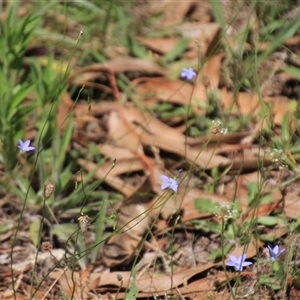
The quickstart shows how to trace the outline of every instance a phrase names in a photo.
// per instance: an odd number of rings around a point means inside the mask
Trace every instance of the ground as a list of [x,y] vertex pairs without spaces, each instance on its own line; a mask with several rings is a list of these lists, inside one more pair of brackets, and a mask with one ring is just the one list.
[[[299,299],[299,200],[299,88],[300,4],[295,1],[231,1],[175,1],[102,1],[98,3],[91,1],[38,4],[30,1],[4,3],[1,15],[0,46],[1,87],[0,138],[1,183],[0,196],[0,299],[283,299]],[[231,260],[238,261],[234,268]]]

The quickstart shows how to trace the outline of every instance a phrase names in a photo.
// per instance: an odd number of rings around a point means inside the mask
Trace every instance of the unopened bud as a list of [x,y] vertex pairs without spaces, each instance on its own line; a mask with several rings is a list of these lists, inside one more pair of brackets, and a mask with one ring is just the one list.
[[47,182],[49,183],[45,184],[44,189],[44,198],[46,199],[50,198],[50,197],[52,194],[54,190],[54,186],[51,182]]
[[83,234],[87,232],[87,230],[90,218],[88,215],[82,215],[78,218],[80,229],[82,233]]

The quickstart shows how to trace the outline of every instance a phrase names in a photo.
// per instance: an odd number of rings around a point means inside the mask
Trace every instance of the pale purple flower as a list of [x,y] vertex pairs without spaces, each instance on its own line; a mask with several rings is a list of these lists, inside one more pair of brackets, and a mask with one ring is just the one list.
[[245,261],[246,255],[247,254],[244,254],[238,257],[233,256],[235,255],[229,255],[229,259],[230,259],[226,264],[226,266],[234,267],[236,271],[242,271],[244,266],[245,267],[248,266],[252,264],[252,262],[249,262]]
[[163,190],[167,188],[168,188],[172,189],[175,192],[177,192],[178,188],[178,184],[177,180],[176,180],[164,175],[160,175],[160,178],[164,181],[161,187],[162,191]]
[[277,245],[275,245],[273,249],[272,247],[268,245],[269,246],[267,246],[270,252],[272,262],[273,261],[275,261],[281,254],[282,253],[286,250],[284,249],[280,249],[279,251],[279,246]]
[[193,79],[196,75],[196,72],[192,69],[194,68],[189,67],[191,68],[183,68],[181,74],[181,78],[183,78],[189,80]]
[[28,140],[24,142],[20,139],[17,140],[19,141],[18,148],[19,148],[21,153],[29,152],[30,151],[35,149],[36,148],[32,146],[28,146],[30,145],[30,140]]

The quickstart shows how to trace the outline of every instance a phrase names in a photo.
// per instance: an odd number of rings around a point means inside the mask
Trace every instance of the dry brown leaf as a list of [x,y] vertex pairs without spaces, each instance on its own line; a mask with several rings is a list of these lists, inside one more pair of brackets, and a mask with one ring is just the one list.
[[271,165],[271,160],[265,158],[263,149],[254,145],[251,145],[252,141],[252,138],[250,143],[249,141],[249,145],[246,145],[242,143],[241,144],[242,151],[237,152],[233,152],[232,161],[232,165],[231,170],[240,173],[241,171],[244,172],[252,172],[257,169],[258,163],[263,161],[265,167],[267,167]]
[[108,61],[103,64],[94,64],[84,68],[82,68],[69,76],[68,80],[74,84],[78,84],[77,80],[81,82],[86,82],[93,81],[101,75],[98,73],[108,73],[112,71],[114,73],[119,73],[129,71],[135,71],[149,73],[153,74],[166,75],[166,71],[155,63],[144,59],[140,59],[128,57],[121,57],[123,58],[118,58]]
[[284,203],[284,211],[285,215],[289,218],[295,219],[299,217],[300,205],[300,186],[299,181],[295,181],[297,182],[292,183],[288,186],[287,186],[285,190]]
[[110,172],[110,175],[115,176],[117,176],[126,173],[132,172],[143,171],[145,167],[144,163],[136,158],[131,158],[133,159],[118,159],[116,164],[114,168],[113,169],[111,168],[112,164],[111,162],[107,162],[102,165],[101,164],[101,168],[104,173],[106,172]]
[[173,25],[180,24],[183,20],[187,13],[190,9],[192,5],[197,2],[196,0],[176,2],[176,6],[173,2],[163,0],[161,1],[152,1],[149,3],[150,5],[149,13],[153,14],[154,12],[159,13],[157,12],[162,12],[164,13],[161,18],[158,22],[157,26],[161,28],[167,27],[171,27]]
[[153,216],[152,211],[147,210],[150,205],[152,196],[149,192],[151,192],[151,182],[148,176],[144,181],[128,198],[123,201],[117,210],[118,218],[117,228],[118,232],[111,237],[106,241],[101,249],[102,257],[102,261],[106,266],[111,267],[121,264],[126,264],[130,262],[134,256],[136,250],[143,239],[145,233],[149,228],[153,220]]
[[[113,176],[100,168],[98,168],[95,174],[95,177],[100,180],[103,180],[118,191],[126,196],[129,196],[136,191],[136,188],[123,180],[117,176]],[[95,163],[82,159],[79,158],[77,162],[79,166],[80,166],[88,172],[94,171],[97,166]]]
[[[242,139],[249,135],[249,133],[247,132],[234,132],[232,133],[228,133],[224,135],[213,135],[211,134],[193,138],[187,138],[187,144],[192,146],[195,145],[201,145],[206,144],[208,140],[210,141],[208,147],[208,148],[215,147],[216,152],[216,153],[223,152],[218,150],[219,147],[225,147],[226,149],[227,145],[225,144],[232,144],[229,146],[233,146],[233,150],[235,150],[237,146],[237,144],[240,144]],[[217,143],[218,147],[216,147]]]
[[[122,118],[117,112],[113,111],[109,116],[108,125],[108,137],[114,142],[116,146],[123,147],[131,150],[137,153],[143,153],[143,148],[141,144],[139,135],[134,131],[130,129],[134,125],[127,121],[128,122],[124,121],[127,119]],[[132,117],[129,114],[128,118]]]
[[217,89],[219,86],[220,75],[221,69],[221,62],[224,57],[224,53],[220,53],[218,54],[213,56],[208,60],[200,71],[197,77],[197,81],[200,81],[201,83],[206,82],[205,86],[206,86],[208,91],[212,91]]
[[68,269],[61,270],[50,273],[49,277],[53,279],[58,279],[62,290],[70,297],[73,296],[72,299],[79,300],[89,299],[89,292],[97,287],[99,283],[99,278],[98,274],[91,273],[92,266],[89,266],[88,268],[80,272],[72,271]]
[[248,184],[253,183],[262,182],[262,178],[260,173],[258,171],[246,174],[240,174],[237,179],[237,181],[232,181],[226,184],[226,188],[224,194],[227,198],[232,200],[237,199],[241,206],[244,217],[247,220],[252,218],[254,213],[256,217],[257,216],[268,216],[279,204],[282,200],[282,195],[277,186],[266,183],[261,190],[262,195],[266,194],[270,194],[273,200],[271,203],[260,205],[252,210],[249,210],[249,195]]
[[[226,110],[231,110],[232,113],[238,112],[247,115],[254,117],[257,117],[259,112],[261,108],[260,101],[258,96],[254,94],[245,93],[241,92],[237,94],[236,99],[234,99],[234,95],[232,92],[228,92],[226,88],[221,89],[221,98],[223,105]],[[272,114],[274,123],[277,125],[282,125],[283,119],[289,113],[292,117],[293,110],[288,104],[288,99],[284,97],[264,97],[263,100],[264,102],[269,104],[270,110]],[[260,124],[259,123],[259,127],[262,128]]]
[[213,151],[208,151],[200,147],[198,148],[191,148],[182,144],[173,141],[167,136],[156,136],[154,137],[149,135],[143,134],[142,139],[143,143],[147,145],[154,145],[164,150],[178,155],[181,157],[185,157],[190,163],[198,165],[202,168],[209,169],[217,167],[222,167],[224,168],[230,166],[233,160],[227,158],[220,155],[215,155]]
[[[289,295],[289,299],[300,299],[300,290],[292,286],[292,288],[290,290]],[[296,285],[298,283],[297,280],[298,279],[294,279]]]
[[289,105],[290,101],[288,98],[284,97],[264,97],[265,104],[266,103],[270,103],[273,107],[272,111],[273,113],[273,122],[277,125],[282,125],[283,121],[283,120],[287,115],[289,116],[290,124],[291,128],[293,128],[294,122],[293,118],[294,116],[292,107]]
[[[187,295],[193,293],[191,294],[198,298],[194,299],[199,299],[200,297],[204,297],[204,298],[210,293],[215,291],[215,286],[216,282],[219,285],[229,279],[227,278],[231,278],[235,275],[231,274],[227,274],[227,276],[224,272],[220,272],[213,276],[211,277],[213,278],[202,278],[191,282],[183,286],[178,288],[178,291],[183,295],[187,296]],[[221,299],[225,299],[230,295],[225,292],[220,295]],[[214,297],[213,299],[217,299],[215,293],[213,293]],[[242,272],[241,275],[243,275]]]
[[151,50],[161,54],[165,54],[173,50],[176,46],[181,40],[181,38],[177,37],[140,37],[136,38],[138,42],[145,46]]
[[[186,157],[190,161],[204,168],[212,168],[220,166],[229,166],[233,161],[219,155],[215,155],[213,151],[208,151],[202,147],[196,148],[185,146],[186,137],[179,132],[163,123],[146,112],[142,112],[133,106],[129,107],[122,107],[122,116],[127,119],[126,125],[127,124],[132,121],[131,126],[132,133],[135,129],[135,136],[138,136],[144,145],[155,146],[166,151],[177,154],[182,157]],[[118,142],[124,144],[122,145],[127,148],[132,146],[125,143],[119,139]],[[117,125],[121,128],[123,126]],[[135,142],[137,144],[137,138]]]
[[229,254],[231,254],[237,257],[240,256],[245,253],[247,259],[251,258],[257,255],[257,253],[258,249],[264,245],[264,243],[260,241],[253,238],[251,238],[251,240],[248,245],[244,245],[236,249]]
[[155,277],[142,278],[137,281],[138,290],[143,292],[147,292],[151,294],[156,293],[160,294],[175,287],[177,287],[186,282],[192,277],[205,271],[210,269],[216,265],[214,264],[206,264],[208,265],[194,267],[187,270],[179,270],[174,272],[170,275],[162,275]]
[[[147,99],[156,99],[157,102],[166,102],[183,105],[191,105],[194,112],[201,115],[205,114],[205,110],[203,108],[207,103],[206,90],[203,84],[200,81],[196,84],[194,89],[190,84],[186,84],[180,80],[171,80],[163,78],[150,78],[144,77],[131,81],[136,88],[138,93],[143,100],[147,105]],[[200,106],[200,101],[202,103]]]
[[13,296],[5,297],[6,296],[2,294],[3,298],[4,297],[3,299],[8,300],[16,300],[14,299],[21,300],[28,300],[28,297],[25,296],[19,293],[14,293],[12,290],[12,294],[14,294]]
[[122,264],[127,264],[133,259],[135,255],[135,251],[143,240],[143,236],[146,231],[149,230],[149,227],[152,221],[152,218],[146,210],[144,205],[135,203],[129,204],[126,203],[118,209],[118,221],[117,230],[122,233],[117,233],[107,240],[105,242],[101,250],[102,258],[102,262],[108,267],[113,267]]
[[212,203],[217,203],[222,205],[224,203],[232,203],[232,201],[224,196],[216,194],[217,193],[208,193],[208,192],[197,189],[191,189],[191,190],[185,193],[182,207],[184,208],[184,212],[182,220],[184,222],[189,221],[193,219],[210,216],[212,216],[211,212],[210,214],[206,213],[200,212],[195,208],[194,201],[197,199],[210,199]]
[[256,116],[258,114],[259,110],[259,99],[257,95],[242,92],[238,93],[235,99],[234,100],[234,95],[232,92],[226,91],[228,90],[224,87],[221,91],[221,100],[225,109],[228,110],[232,110],[232,107],[234,107],[233,112],[237,110],[241,113],[243,114]]
[[175,28],[179,31],[183,37],[187,37],[191,39],[190,45],[192,48],[185,56],[190,59],[199,59],[199,51],[201,56],[202,57],[209,56],[210,52],[216,48],[216,46],[220,39],[220,26],[216,23],[207,23],[203,24],[203,23],[198,22],[196,23],[185,23],[180,25]]
[[[194,276],[212,268],[216,264],[209,264],[202,266],[194,267],[187,270],[178,270],[173,272],[172,275],[158,274],[151,276],[147,274],[143,277],[139,279],[136,279],[136,282],[139,292],[149,293],[150,295],[154,293],[158,293],[159,294],[163,293],[167,290],[177,287],[186,282]],[[101,278],[99,286],[103,286],[110,285],[120,286],[121,284],[117,279],[117,274],[121,273],[120,274],[123,278],[123,286],[128,286],[130,278],[130,272],[113,272],[104,275],[106,276],[101,276]]]

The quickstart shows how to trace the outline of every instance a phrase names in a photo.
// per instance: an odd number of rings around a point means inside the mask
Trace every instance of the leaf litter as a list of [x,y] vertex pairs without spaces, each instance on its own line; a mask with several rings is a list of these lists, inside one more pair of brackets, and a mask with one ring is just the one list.
[[[97,152],[107,160],[99,167],[95,161],[78,157],[77,164],[85,175],[94,172],[94,179],[101,181],[109,193],[113,191],[123,195],[123,199],[113,206],[117,216],[115,233],[110,232],[102,246],[97,261],[80,270],[68,266],[52,269],[35,293],[37,298],[45,299],[52,290],[59,294],[59,290],[72,299],[126,299],[126,289],[136,285],[136,298],[177,299],[232,299],[227,283],[236,277],[235,273],[225,272],[221,260],[215,262],[209,254],[221,245],[220,234],[205,226],[208,220],[220,225],[223,217],[212,211],[201,211],[197,209],[195,200],[208,201],[214,205],[227,205],[236,202],[241,214],[239,226],[247,226],[253,218],[274,217],[274,212],[281,211],[290,220],[298,219],[299,195],[298,179],[282,189],[282,184],[294,177],[296,172],[275,168],[267,176],[257,161],[264,161],[265,168],[272,167],[272,161],[265,158],[265,151],[257,142],[260,133],[266,126],[265,120],[261,121],[260,111],[267,107],[274,132],[280,135],[285,118],[290,119],[289,130],[293,132],[293,117],[295,110],[291,100],[281,94],[264,96],[252,91],[232,91],[231,80],[224,78],[222,72],[226,71],[223,63],[228,55],[225,51],[215,52],[222,41],[219,25],[210,18],[210,13],[204,18],[198,1],[190,1],[175,5],[167,1],[149,3],[149,13],[160,12],[162,16],[156,27],[168,28],[180,34],[180,37],[139,37],[135,40],[146,48],[153,60],[129,57],[113,58],[102,64],[92,64],[86,67],[75,67],[68,79],[69,86],[77,87],[85,86],[106,94],[110,101],[99,101],[92,99],[91,103],[79,102],[72,111],[75,130],[72,137],[72,145],[87,149],[90,142],[96,143]],[[227,114],[229,120],[246,116],[250,118],[248,127],[242,132],[232,132],[225,135],[212,135],[207,131],[205,135],[193,137],[187,134],[186,127],[194,116],[212,117],[208,93],[219,92],[219,105],[222,114]],[[259,239],[253,227],[249,227],[247,244],[243,245],[233,241],[228,253],[237,257],[245,253],[248,260],[260,254],[266,242],[281,239],[288,243],[286,223],[278,219],[277,226],[258,228],[263,238]],[[34,261],[29,258],[25,267],[23,257],[17,257],[19,264],[14,267],[18,280],[16,287],[22,286],[22,290],[29,290],[28,275],[34,267]],[[63,135],[66,126],[64,122],[73,106],[71,95],[66,90],[60,102],[57,122]],[[190,83],[172,77],[175,71],[179,75],[181,62],[186,67],[197,67],[200,59],[203,65],[195,80]],[[172,51],[183,37],[189,39],[189,43],[169,66],[161,67],[163,57]],[[180,168],[185,168],[178,178],[178,193],[161,189],[161,175],[166,174],[170,178],[175,176]],[[40,265],[47,265],[48,260],[62,263],[64,259],[59,248],[37,254]],[[163,117],[152,111],[155,107],[164,104],[182,108],[182,113],[175,116]],[[1,276],[5,283],[9,282],[9,267],[7,257],[10,247],[1,247]],[[255,268],[250,267],[239,274],[247,287],[252,286],[259,276]],[[125,73],[135,75],[129,80],[131,96],[120,90],[116,83]],[[270,299],[272,293],[256,286],[256,298]],[[1,231],[1,241],[8,246],[11,230],[11,226]],[[293,278],[289,278],[290,296],[300,296]],[[27,241],[24,245],[27,254],[35,253],[33,244]],[[11,291],[0,286],[5,299],[14,299]],[[240,33],[245,24],[234,27],[233,34]],[[3,211],[0,215],[1,224],[8,220]],[[6,208],[7,199],[1,198],[1,207]],[[19,235],[28,236],[26,225]],[[17,299],[27,299],[18,290]],[[224,172],[223,176],[213,176],[215,171]],[[296,236],[291,244],[299,248]],[[226,7],[225,11],[232,17],[233,11]],[[292,37],[282,42],[288,46]],[[46,271],[39,265],[39,275]],[[194,22],[185,22],[188,15]],[[256,201],[261,201],[259,206],[252,205]],[[211,9],[208,1],[204,7]],[[246,291],[240,291],[240,295],[245,295]],[[212,188],[216,179],[218,184]],[[112,169],[114,158],[116,162]]]

